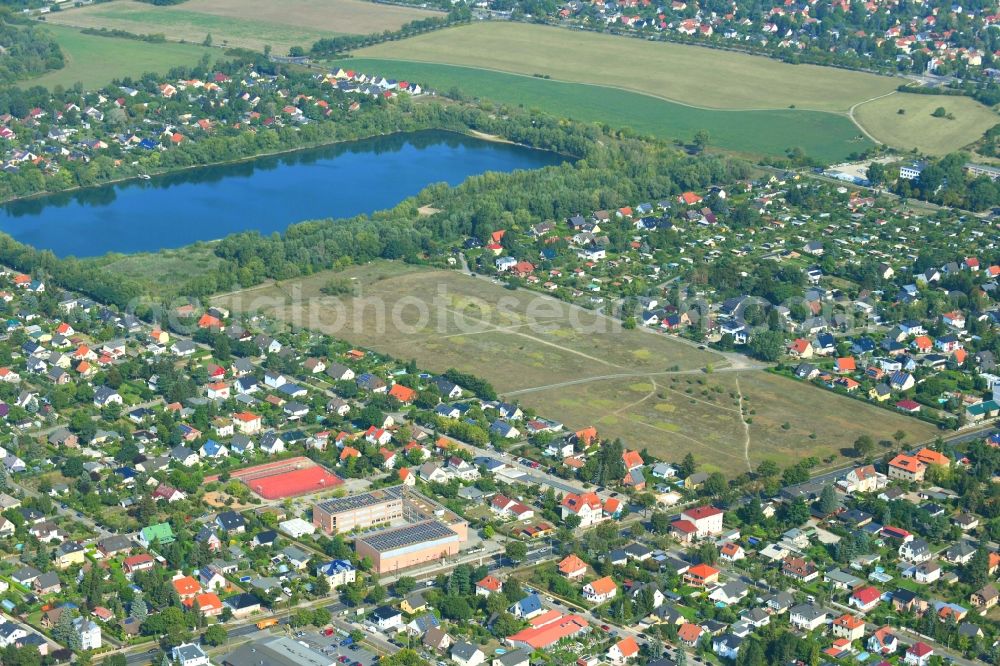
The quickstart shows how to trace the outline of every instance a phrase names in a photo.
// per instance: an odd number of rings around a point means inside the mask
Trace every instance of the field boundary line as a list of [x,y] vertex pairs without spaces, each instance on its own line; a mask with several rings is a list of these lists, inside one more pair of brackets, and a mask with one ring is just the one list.
[[[503,392],[508,397],[590,383],[600,381],[609,381],[621,379],[678,375],[699,375],[705,373],[701,367],[684,370],[648,372],[623,373],[593,376],[564,381],[551,384],[512,390]],[[720,369],[716,369],[713,373],[752,372],[760,371],[753,368],[749,369],[724,367]]]
[[752,465],[749,456],[749,451],[751,440],[750,429],[743,412],[743,396],[739,381],[738,373],[735,378],[735,383],[738,399],[740,419],[745,432],[744,453],[744,457],[747,465],[748,471],[753,472]]
[[[398,58],[362,55],[352,55],[355,59],[376,60],[413,64],[449,66],[463,69],[484,71],[567,85],[579,85],[597,88],[604,88],[612,91],[627,92],[697,110],[721,112],[802,112],[822,113],[838,116],[849,116],[849,110],[837,111],[807,107],[770,107],[726,108],[701,106],[639,89],[608,84],[568,80],[556,78],[543,78],[538,76],[489,67],[458,64],[450,62],[439,62],[409,58]],[[857,103],[861,104],[878,98],[873,98]]]
[[513,331],[499,327],[484,320],[468,316],[468,315],[450,308],[444,308],[445,311],[491,327],[489,331],[482,332],[497,332],[524,337],[535,342],[553,347],[565,352],[574,354],[595,362],[613,367],[622,368],[622,366],[568,347],[561,345],[518,331]]
[[624,405],[610,413],[616,416],[621,414],[621,413],[639,405],[643,403],[656,394],[658,387],[654,377],[650,376],[648,378],[651,383],[651,389],[645,396],[631,403]]
[[534,322],[525,322],[518,324],[513,324],[509,326],[495,328],[478,331],[461,332],[443,335],[431,335],[425,336],[424,340],[438,340],[459,337],[477,335],[490,332],[508,332],[517,328],[521,328],[534,325]]
[[[678,436],[691,441],[700,446],[719,454],[735,458],[740,458],[739,454],[725,451],[714,447],[681,432],[668,430],[651,424],[636,418],[630,418],[633,422],[651,429],[671,435]],[[605,417],[601,417],[598,422]]]
[[884,143],[871,134],[854,115],[855,111],[858,107],[868,103],[894,95],[899,92],[894,90],[884,94],[861,101],[851,106],[848,111],[847,115],[851,121],[867,138],[880,145],[884,145]]

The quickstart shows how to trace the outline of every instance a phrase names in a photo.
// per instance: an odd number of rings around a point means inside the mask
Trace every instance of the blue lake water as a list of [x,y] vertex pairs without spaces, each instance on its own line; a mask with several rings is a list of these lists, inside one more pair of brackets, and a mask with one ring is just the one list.
[[537,168],[560,163],[566,159],[556,154],[513,145],[490,142],[450,132],[429,131],[375,138],[264,158],[246,162],[194,169],[169,175],[18,201],[0,206],[0,230],[23,243],[52,251],[59,256],[96,256],[111,252],[127,253],[179,247],[203,240],[212,240],[245,230],[257,230],[265,234],[283,230],[293,223],[310,219],[349,217],[391,207],[430,184],[440,182],[455,185],[475,174]]

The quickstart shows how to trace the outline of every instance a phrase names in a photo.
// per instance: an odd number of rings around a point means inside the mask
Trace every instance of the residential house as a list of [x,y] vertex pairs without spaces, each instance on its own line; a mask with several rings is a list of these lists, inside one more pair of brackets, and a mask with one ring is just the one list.
[[866,647],[870,653],[886,656],[894,654],[898,648],[899,643],[892,627],[888,626],[884,626],[872,633],[867,642]]
[[863,638],[865,630],[865,621],[853,615],[845,614],[834,620],[832,627],[832,632],[834,636],[847,639],[853,641]]
[[905,653],[903,662],[908,666],[928,666],[934,654],[934,649],[922,641],[918,641],[909,647]]
[[826,623],[827,617],[826,611],[819,607],[810,603],[805,604],[801,604],[790,609],[789,620],[793,627],[805,631],[812,631]]
[[688,521],[696,527],[696,538],[704,538],[710,536],[715,536],[722,533],[723,529],[723,520],[724,512],[714,507],[706,505],[685,510],[680,514],[680,519]]
[[898,479],[910,482],[919,482],[923,481],[926,469],[926,465],[914,456],[903,454],[899,454],[888,463],[888,475],[890,479]]
[[916,564],[930,560],[932,556],[929,544],[923,539],[916,538],[904,542],[899,548],[898,553],[901,559]]
[[1000,598],[1000,594],[997,589],[993,584],[989,584],[972,593],[970,597],[971,603],[981,612],[987,611],[995,606]]
[[639,647],[634,637],[629,636],[620,640],[610,647],[606,654],[609,662],[614,665],[619,666],[628,662],[635,658],[639,655]]
[[782,561],[782,573],[787,576],[791,577],[802,582],[809,582],[815,579],[819,576],[819,571],[815,564],[810,561],[800,557],[788,556]]
[[528,620],[544,612],[540,597],[536,594],[529,594],[513,605],[508,610],[514,617],[519,619]]
[[574,554],[570,554],[558,563],[558,570],[562,575],[571,580],[581,578],[586,574],[587,566],[585,562]]
[[848,600],[848,605],[856,608],[861,612],[867,612],[875,608],[881,599],[881,594],[879,590],[871,586],[867,586],[854,590]]
[[569,515],[574,515],[580,518],[580,528],[587,528],[606,519],[601,501],[597,494],[592,492],[586,492],[581,494],[567,493],[561,501],[561,514],[564,521]]
[[484,663],[486,659],[485,654],[477,646],[465,641],[460,641],[451,648],[450,656],[453,661],[460,666],[478,666]]
[[172,661],[181,666],[209,666],[210,661],[208,656],[198,644],[186,643],[174,647],[171,652]]
[[872,492],[879,488],[879,475],[876,471],[873,465],[864,465],[866,466],[857,467],[847,472],[837,485],[847,493],[860,492]]
[[585,599],[595,603],[602,603],[615,597],[618,590],[617,586],[610,576],[606,576],[584,585],[582,592]]
[[688,584],[694,587],[706,587],[714,584],[718,582],[720,571],[706,564],[702,563],[691,567],[688,570],[683,576],[683,580]]

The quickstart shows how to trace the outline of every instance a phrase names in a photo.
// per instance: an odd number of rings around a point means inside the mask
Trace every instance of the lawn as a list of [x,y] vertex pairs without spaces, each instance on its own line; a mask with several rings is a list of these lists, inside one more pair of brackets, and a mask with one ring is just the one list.
[[55,35],[66,57],[67,63],[64,68],[25,82],[23,85],[61,86],[68,87],[80,81],[85,88],[91,89],[105,86],[114,79],[128,76],[137,77],[147,72],[163,73],[175,66],[196,65],[205,53],[213,57],[220,55],[220,51],[194,45],[171,43],[156,44],[135,40],[89,35],[72,28],[50,24],[45,27]]
[[559,80],[608,85],[650,94],[694,106],[722,109],[769,109],[794,107],[822,111],[846,112],[852,104],[893,90],[898,84],[897,79],[839,69],[807,65],[791,65],[767,58],[687,45],[662,43],[519,23],[481,22],[360,49],[358,56],[456,64],[531,75],[542,74]]
[[[604,436],[621,437],[629,447],[645,448],[669,460],[678,460],[690,450],[704,467],[737,474],[769,457],[783,464],[809,456],[841,458],[860,434],[869,433],[876,439],[890,439],[896,430],[903,429],[912,443],[933,437],[933,429],[922,422],[760,371],[730,371],[729,361],[713,352],[642,330],[624,331],[604,318],[549,297],[522,290],[515,291],[458,273],[379,261],[336,273],[339,283],[353,283],[355,291],[342,301],[321,295],[334,274],[326,273],[219,297],[214,301],[236,312],[261,312],[290,323],[315,329],[401,359],[414,359],[419,366],[435,372],[454,367],[487,378],[500,392],[573,429],[595,424]],[[737,380],[749,421],[749,446],[740,413]],[[701,371],[710,363],[714,370],[710,375]]]
[[120,29],[136,33],[164,33],[169,40],[201,43],[210,32],[216,45],[235,46],[262,50],[265,45],[271,45],[276,53],[285,54],[291,46],[309,47],[318,39],[344,34],[367,34],[397,29],[406,22],[434,15],[427,11],[415,8],[371,3],[360,0],[227,0],[190,0],[180,5],[159,7],[127,0],[114,1],[60,12],[50,16],[49,21],[80,27]]
[[844,161],[851,152],[861,152],[873,145],[846,116],[824,112],[780,109],[760,111],[732,111],[696,108],[646,95],[605,86],[586,85],[459,66],[357,58],[340,62],[342,66],[418,82],[444,92],[456,88],[466,95],[506,104],[516,105],[583,122],[607,123],[613,126],[628,127],[641,134],[671,140],[691,141],[695,133],[703,129],[709,132],[713,146],[748,155],[781,155],[787,148],[800,147],[809,155],[828,162]]
[[[940,155],[958,150],[975,141],[987,130],[1000,122],[1000,117],[995,111],[968,97],[926,95],[899,93],[864,104],[855,109],[855,117],[871,132],[887,143],[903,150],[915,148],[924,153]],[[936,118],[931,115],[938,107],[942,107],[955,118]],[[900,114],[901,109],[906,113]]]

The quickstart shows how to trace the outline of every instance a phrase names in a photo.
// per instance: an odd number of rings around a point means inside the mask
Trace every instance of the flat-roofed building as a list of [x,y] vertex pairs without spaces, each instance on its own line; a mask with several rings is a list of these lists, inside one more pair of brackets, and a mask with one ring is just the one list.
[[246,643],[222,658],[219,662],[224,666],[336,666],[336,655],[330,656],[324,654],[292,639],[282,636],[276,636]]
[[467,538],[450,527],[436,520],[427,520],[360,536],[355,541],[355,548],[359,557],[370,557],[374,570],[380,574],[391,572],[434,561],[458,553],[461,545]]
[[354,496],[323,501],[314,506],[314,525],[328,533],[346,532],[353,529],[384,526],[384,529],[361,534],[355,540],[355,549],[360,557],[369,556],[378,574],[393,571],[434,561],[459,552],[460,545],[468,540],[468,523],[463,518],[431,499],[403,485]]
[[403,492],[401,486],[375,490],[361,494],[325,500],[313,506],[313,525],[328,534],[349,532],[353,529],[366,529],[372,527],[390,524],[404,519]]

